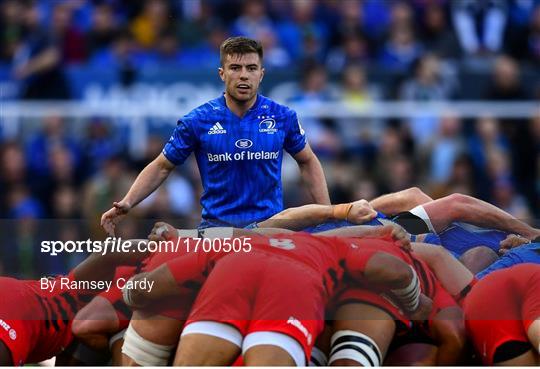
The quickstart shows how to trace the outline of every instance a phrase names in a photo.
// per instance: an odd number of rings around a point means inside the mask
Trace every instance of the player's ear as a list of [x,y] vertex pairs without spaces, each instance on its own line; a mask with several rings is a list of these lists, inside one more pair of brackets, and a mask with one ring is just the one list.
[[224,83],[225,81],[224,74],[224,70],[221,66],[219,69],[218,67],[218,72],[219,76]]
[[264,77],[265,69],[263,66],[261,69],[261,75],[260,79],[259,83],[260,82],[262,81]]

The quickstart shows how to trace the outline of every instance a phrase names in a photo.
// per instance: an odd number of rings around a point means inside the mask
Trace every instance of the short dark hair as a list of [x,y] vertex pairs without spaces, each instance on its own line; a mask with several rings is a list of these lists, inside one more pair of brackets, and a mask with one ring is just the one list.
[[223,42],[220,47],[220,62],[223,67],[224,61],[226,55],[243,55],[253,53],[257,53],[262,63],[263,55],[263,49],[262,45],[259,41],[252,39],[244,37],[230,37]]

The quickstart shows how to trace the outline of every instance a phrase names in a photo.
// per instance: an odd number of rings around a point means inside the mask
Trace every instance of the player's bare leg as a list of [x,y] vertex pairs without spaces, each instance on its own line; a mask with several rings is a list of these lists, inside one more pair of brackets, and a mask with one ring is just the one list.
[[291,357],[287,351],[277,346],[271,345],[259,345],[248,349],[244,355],[244,360],[245,366],[296,366],[295,360]]
[[529,326],[527,334],[528,334],[529,340],[535,349],[537,350],[536,355],[536,365],[540,365],[540,317],[539,317]]
[[124,343],[124,339],[117,339],[110,347],[111,357],[113,366],[122,366],[123,362],[123,360],[122,347]]
[[437,346],[427,343],[410,343],[401,346],[389,353],[388,354],[384,362],[384,366],[436,366]]
[[417,206],[418,206],[434,200],[417,187],[413,187],[401,191],[380,196],[370,201],[370,203],[374,209],[388,215],[393,215],[407,211]]
[[517,219],[501,209],[493,205],[473,197],[461,194],[453,194],[443,198],[431,201],[422,205],[430,220],[435,231],[439,232],[446,228],[449,224],[455,221],[459,221],[469,223],[477,226],[496,229],[512,233],[517,233],[530,239],[539,235],[540,231]]
[[195,333],[182,336],[176,354],[173,365],[176,366],[230,366],[241,353],[241,350],[239,346],[225,339],[209,335]]
[[82,342],[94,350],[104,350],[108,348],[110,334],[118,333],[119,328],[119,324],[117,315],[114,308],[108,300],[97,295],[91,302],[78,312],[72,324],[72,330],[74,335]]
[[[334,325],[334,333],[351,331],[361,333],[364,339],[367,337],[376,344],[377,350],[371,350],[371,356],[380,356],[380,361],[377,365],[382,365],[382,361],[386,355],[389,346],[395,333],[396,325],[392,317],[387,313],[381,309],[371,305],[360,303],[352,303],[341,306],[336,313]],[[348,358],[333,360],[330,356],[330,366],[357,366],[361,365],[361,361]]]
[[476,274],[488,267],[496,261],[499,257],[491,248],[484,246],[479,246],[468,250],[462,254],[459,259],[462,264],[474,274]]
[[443,309],[437,313],[431,322],[430,327],[430,336],[434,338],[438,345],[436,356],[436,362],[432,365],[439,366],[444,366],[459,365],[463,358],[465,353],[466,338],[463,311],[459,306],[451,306]]
[[169,362],[175,347],[178,342],[183,324],[181,321],[158,315],[154,315],[140,311],[134,311],[130,325],[124,336],[124,344],[122,348],[123,357],[122,362],[122,366],[156,366],[165,365]]

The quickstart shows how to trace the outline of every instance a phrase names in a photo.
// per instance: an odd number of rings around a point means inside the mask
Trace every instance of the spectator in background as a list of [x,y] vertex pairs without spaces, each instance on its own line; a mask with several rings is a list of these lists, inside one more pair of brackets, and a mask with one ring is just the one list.
[[27,169],[27,165],[23,149],[17,142],[6,142],[1,146],[0,155],[0,171],[2,174],[0,177],[0,217],[7,217],[8,209],[8,194],[14,189],[18,187],[24,187],[28,184]]
[[487,163],[487,158],[492,151],[501,151],[507,154],[509,147],[509,143],[506,137],[501,134],[498,120],[491,116],[485,116],[478,119],[475,125],[475,132],[469,140],[469,152],[477,171],[485,171]]
[[15,78],[20,81],[20,96],[24,99],[68,99],[70,95],[69,87],[62,70],[62,56],[61,47],[51,34],[42,27],[38,2],[31,2],[24,7],[23,13],[25,38],[14,56],[13,63],[13,73]]
[[279,45],[279,41],[276,36],[274,32],[266,33],[262,32],[259,38],[262,45],[265,51],[265,68],[281,68],[289,66],[291,63],[291,59],[287,51]]
[[65,122],[60,116],[52,115],[44,118],[42,128],[29,142],[26,150],[29,169],[35,178],[39,178],[48,177],[51,172],[51,167],[47,159],[52,151],[57,147],[62,147],[68,150],[74,162],[74,166],[77,167],[81,164],[81,151],[79,145],[69,134],[66,130]]
[[366,41],[361,34],[351,34],[344,37],[342,43],[337,47],[331,50],[327,58],[326,64],[328,69],[333,72],[338,72],[343,70],[347,66],[353,64],[362,64],[368,62],[368,46]]
[[309,0],[292,0],[291,18],[280,21],[277,25],[277,29],[281,45],[289,52],[292,60],[299,61],[322,62],[324,50],[328,37],[328,31],[323,23],[315,19],[316,2]]
[[14,56],[17,48],[23,36],[23,21],[24,7],[19,0],[7,0],[0,3],[0,61],[10,62]]
[[231,34],[234,36],[244,36],[255,39],[260,39],[261,34],[273,34],[275,28],[272,21],[269,17],[267,9],[264,0],[249,0],[242,3],[242,11],[239,17],[234,22],[231,29]]
[[501,56],[496,59],[492,72],[492,79],[491,84],[485,96],[487,100],[503,100],[507,101],[516,100],[525,100],[527,96],[524,86],[520,78],[519,67],[515,60],[507,56]]
[[184,2],[183,5],[191,4],[192,5],[197,4],[192,11],[187,14],[184,14],[183,18],[177,20],[176,25],[178,37],[187,48],[194,48],[203,43],[208,36],[211,30],[217,26],[222,27],[221,20],[219,20],[214,8],[208,1],[193,2]]
[[511,181],[505,180],[498,180],[494,183],[493,190],[493,195],[492,200],[493,204],[503,210],[517,218],[527,223],[532,224],[533,218],[530,210],[524,197],[516,193],[515,189]]
[[[118,156],[114,156],[109,158],[104,162],[103,169],[94,176],[87,184],[84,190],[82,207],[84,216],[89,226],[91,238],[102,237],[103,231],[100,226],[100,214],[108,209],[110,203],[121,196],[128,191],[135,176],[126,169],[126,164],[122,158]],[[137,215],[137,209],[133,212]]]
[[350,64],[343,70],[342,79],[342,101],[351,106],[364,106],[373,101],[376,97],[377,93],[372,90],[368,85],[364,68],[359,64]]
[[337,23],[333,24],[334,28],[331,36],[331,44],[333,45],[341,43],[344,38],[352,34],[362,34],[364,31],[364,27],[363,23],[364,19],[362,6],[359,0],[352,0],[348,1],[342,1],[337,4],[339,18]]
[[528,35],[526,35],[527,46],[528,56],[533,63],[540,64],[540,3],[535,9],[531,17],[530,21],[530,25]]
[[502,50],[503,42],[503,38],[507,20],[508,4],[507,0],[456,0],[451,2],[453,20],[456,31],[461,47],[466,54],[479,54],[488,53],[495,54]]
[[140,60],[138,64],[148,67],[160,68],[161,67],[175,67],[186,66],[184,59],[184,54],[174,31],[164,31],[159,37],[153,50],[145,51],[147,52],[137,53]]
[[[413,78],[406,81],[403,85],[400,92],[400,99],[408,101],[426,102],[445,101],[449,100],[454,96],[456,83],[452,76],[448,73],[443,72],[439,58],[433,54],[426,54],[416,61],[413,65]],[[432,116],[425,112],[419,111],[410,118],[409,122],[412,133],[420,145],[425,145],[430,138],[434,136],[438,128],[439,122],[439,117]]]
[[465,144],[461,135],[462,124],[460,118],[450,112],[444,115],[441,119],[438,133],[430,141],[428,145],[428,157],[431,157],[430,164],[429,179],[438,185],[444,184],[450,177],[455,160],[465,150]]
[[[380,131],[381,121],[370,119],[338,119],[337,123],[342,143],[345,149],[349,152],[355,155],[359,155],[362,159],[368,161],[373,159],[375,151],[373,140],[374,135]],[[347,107],[354,109],[370,106],[374,100],[378,99],[380,93],[375,86],[368,85],[364,68],[358,64],[350,64],[343,70],[342,79],[342,85],[340,86],[341,100]]]
[[483,198],[488,199],[492,188],[492,180],[489,178],[487,170],[488,166],[488,159],[493,152],[498,151],[507,156],[509,152],[509,143],[506,137],[500,132],[500,122],[496,119],[488,115],[478,119],[475,124],[475,131],[468,141],[468,149],[474,168],[475,181],[479,184],[478,189],[479,195]]
[[8,218],[17,220],[17,223],[12,223],[12,227],[9,231],[10,236],[8,240],[8,246],[11,251],[6,258],[10,273],[19,273],[25,276],[36,276],[42,274],[46,269],[38,261],[39,255],[34,245],[39,244],[39,225],[36,220],[43,217],[45,214],[39,201],[33,197],[31,193],[26,186],[16,186],[7,193]]
[[136,57],[134,40],[129,30],[123,30],[117,34],[110,48],[105,48],[95,53],[89,63],[94,67],[99,68],[106,64],[109,69],[116,72],[120,81],[123,86],[130,86],[134,81],[137,74],[136,67],[141,60]]
[[120,153],[125,149],[125,145],[121,139],[119,134],[114,132],[115,130],[111,123],[104,119],[94,118],[87,126],[87,130],[83,144],[83,150],[85,162],[89,175],[93,175],[100,170],[104,162],[109,158]]
[[453,97],[455,90],[455,83],[450,76],[444,74],[438,57],[433,54],[425,54],[413,64],[414,77],[408,80],[403,84],[400,95],[400,99],[414,101],[444,101],[449,100]]
[[411,6],[407,3],[399,1],[392,4],[389,29],[389,33],[379,54],[378,61],[384,66],[391,69],[402,70],[409,68],[412,64],[421,54],[424,49],[416,37],[414,27],[414,19]]
[[52,13],[52,17],[49,28],[61,51],[62,61],[64,63],[79,63],[86,60],[87,47],[86,47],[84,35],[72,24],[72,13],[73,11],[69,3],[58,2],[55,6]]
[[459,44],[452,28],[448,21],[442,4],[431,3],[425,7],[421,24],[422,28],[421,36],[421,40],[427,50],[444,59],[451,58],[449,59],[455,58],[460,55],[459,50]]
[[92,19],[90,28],[87,34],[87,41],[86,41],[89,53],[93,54],[111,46],[119,30],[115,17],[114,12],[110,4],[103,2],[96,5],[92,14]]
[[487,193],[482,197],[478,190],[477,182],[475,180],[477,173],[474,167],[471,159],[469,155],[462,153],[456,157],[453,164],[450,176],[444,184],[438,184],[432,187],[432,191],[433,197],[436,198],[447,196],[454,193],[460,193],[477,197],[479,196],[484,199],[488,200],[490,194]]
[[145,0],[142,12],[131,22],[130,28],[136,41],[141,47],[149,49],[155,46],[161,33],[171,28],[172,10],[169,6],[167,1],[163,0]]
[[211,27],[204,41],[196,47],[193,47],[188,50],[184,50],[182,58],[184,64],[187,65],[193,66],[195,65],[199,67],[212,68],[219,64],[220,58],[219,52],[221,43],[228,37],[227,29],[222,24],[218,22]]
[[[394,187],[392,183],[394,174],[391,170],[395,169],[393,163],[399,160],[404,155],[405,150],[402,130],[397,126],[389,125],[385,129],[380,136],[380,141],[378,144],[378,149],[374,168],[375,176],[378,185],[383,193],[388,192],[390,187]],[[397,181],[401,182],[401,178]]]
[[[328,75],[326,69],[320,65],[310,66],[305,72],[299,91],[292,98],[290,102],[294,102],[303,109],[316,109],[323,103],[336,100],[338,96],[332,87],[328,84]],[[304,129],[310,133],[310,145],[319,157],[332,156],[336,154],[339,149],[339,140],[336,132],[321,119],[314,118],[302,119],[302,125]]]

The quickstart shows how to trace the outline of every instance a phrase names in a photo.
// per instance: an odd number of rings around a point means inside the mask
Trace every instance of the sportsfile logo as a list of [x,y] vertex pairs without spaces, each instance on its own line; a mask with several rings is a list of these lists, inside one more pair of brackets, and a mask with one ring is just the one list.
[[297,319],[291,316],[288,320],[287,323],[295,327],[300,330],[300,332],[307,338],[307,342],[309,346],[310,345],[312,341],[312,336],[309,332],[307,328]]
[[4,321],[5,320],[0,319],[0,327],[1,327],[6,331],[7,331],[10,338],[10,339],[15,340],[16,340],[17,336],[17,334],[15,330],[11,328],[11,326]]
[[216,122],[210,129],[208,132],[208,134],[225,134],[227,133],[226,129],[224,129],[220,123],[221,122]]

